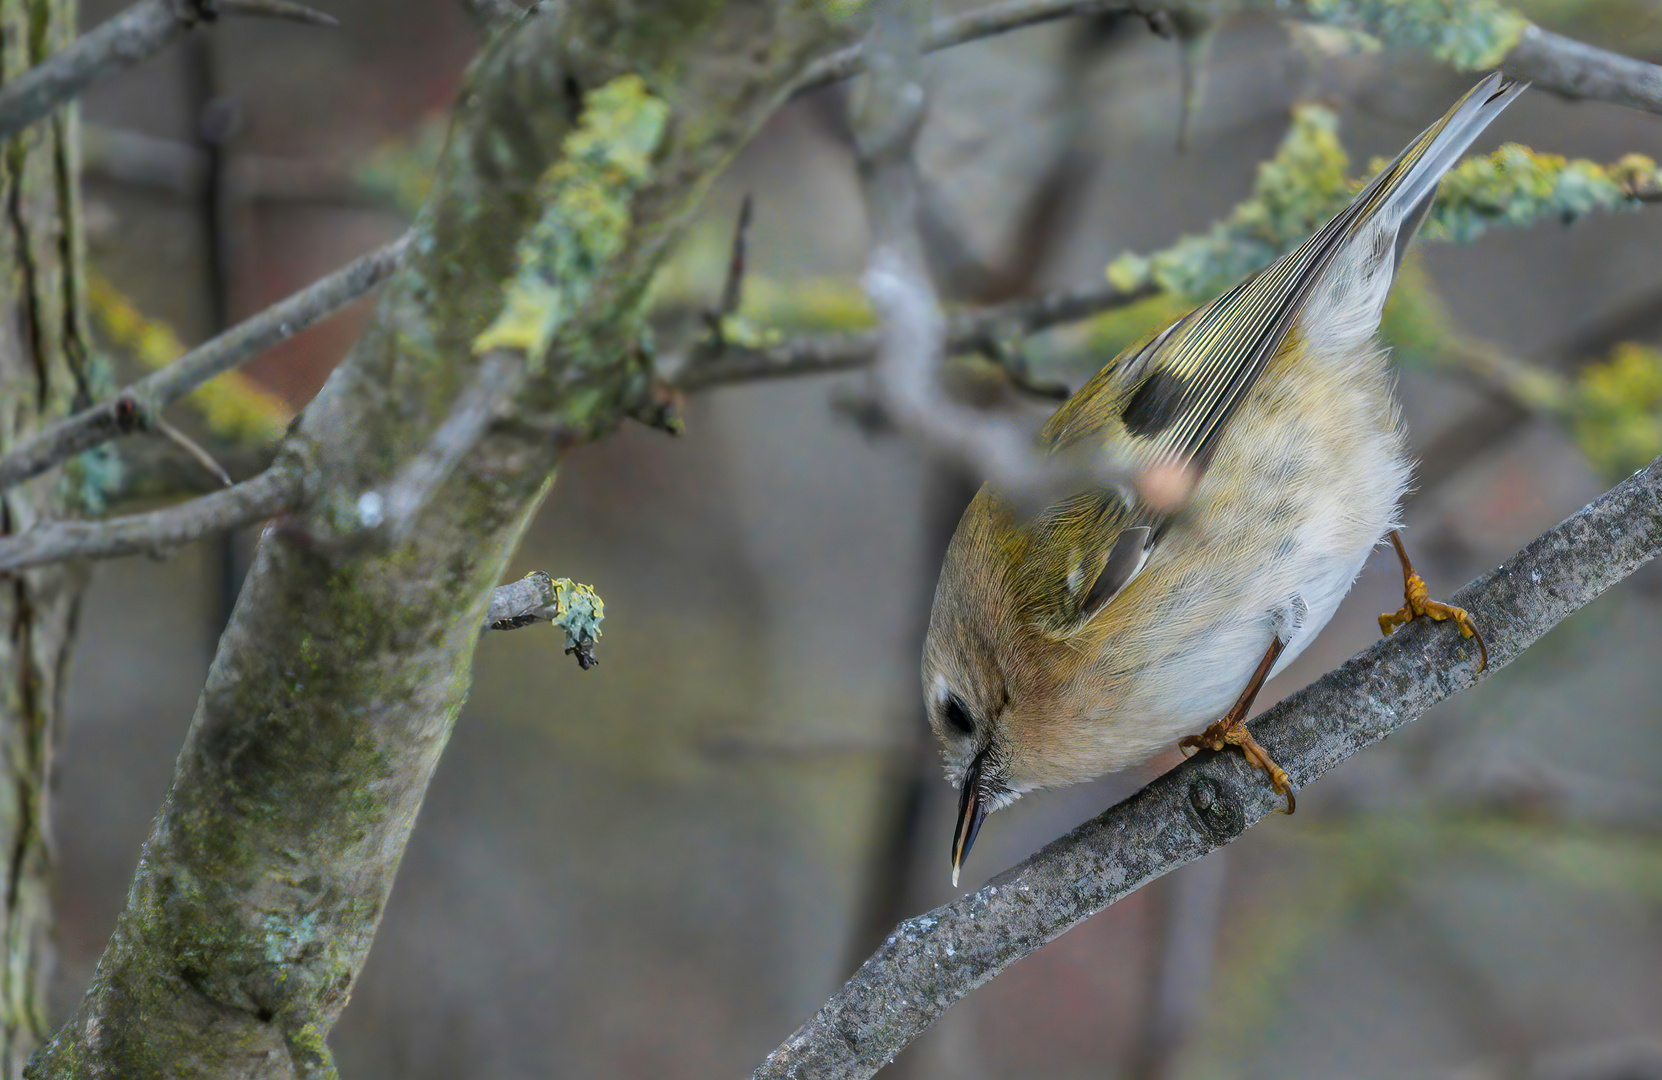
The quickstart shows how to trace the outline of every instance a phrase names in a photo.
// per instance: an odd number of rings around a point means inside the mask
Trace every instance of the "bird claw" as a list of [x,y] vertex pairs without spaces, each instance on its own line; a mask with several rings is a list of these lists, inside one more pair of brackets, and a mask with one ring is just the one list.
[[1449,621],[1455,623],[1464,638],[1475,640],[1480,652],[1479,672],[1487,667],[1487,646],[1466,609],[1429,599],[1425,582],[1414,570],[1397,536],[1393,532],[1392,539],[1397,548],[1404,572],[1404,605],[1395,612],[1383,613],[1378,617],[1382,634],[1388,635],[1397,628],[1423,616],[1437,622]]
[[1229,746],[1239,747],[1249,765],[1265,772],[1275,793],[1285,797],[1286,805],[1277,812],[1290,815],[1296,811],[1296,797],[1289,776],[1254,739],[1242,720],[1231,721],[1219,720],[1210,725],[1200,734],[1185,737],[1178,742],[1179,752],[1204,749],[1220,752]]

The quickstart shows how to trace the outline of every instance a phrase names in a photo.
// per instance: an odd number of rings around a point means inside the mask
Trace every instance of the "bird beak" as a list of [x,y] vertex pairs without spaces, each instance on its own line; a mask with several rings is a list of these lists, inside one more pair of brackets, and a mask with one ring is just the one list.
[[981,781],[982,770],[986,749],[975,756],[966,772],[961,785],[960,808],[952,846],[952,885],[957,888],[962,864],[969,853],[988,811],[989,801],[986,797]]

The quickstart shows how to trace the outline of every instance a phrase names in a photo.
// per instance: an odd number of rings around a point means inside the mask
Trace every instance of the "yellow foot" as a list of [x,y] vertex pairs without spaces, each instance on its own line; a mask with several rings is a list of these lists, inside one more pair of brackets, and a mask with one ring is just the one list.
[[1426,617],[1438,622],[1451,621],[1457,626],[1464,637],[1475,640],[1480,650],[1479,672],[1487,667],[1487,647],[1466,610],[1429,599],[1425,582],[1412,568],[1398,535],[1394,531],[1391,536],[1403,566],[1405,585],[1405,604],[1396,612],[1380,614],[1379,622],[1382,633],[1388,635],[1395,629],[1419,617]]
[[1273,790],[1286,798],[1286,805],[1280,812],[1291,815],[1296,809],[1296,800],[1289,776],[1252,737],[1243,720],[1231,722],[1227,719],[1214,722],[1199,735],[1185,737],[1177,743],[1181,751],[1206,748],[1220,753],[1228,746],[1239,747],[1249,764],[1267,774]]

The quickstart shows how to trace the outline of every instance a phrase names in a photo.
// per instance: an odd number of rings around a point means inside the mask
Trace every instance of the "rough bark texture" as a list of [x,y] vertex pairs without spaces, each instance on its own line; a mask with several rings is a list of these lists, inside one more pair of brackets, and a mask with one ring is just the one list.
[[[711,178],[773,108],[809,59],[850,39],[845,8],[799,3],[675,0],[620,5],[588,0],[525,21],[496,37],[468,76],[441,172],[402,267],[386,287],[373,323],[285,443],[279,465],[302,476],[308,506],[267,531],[227,629],[117,928],[77,1014],[30,1065],[31,1077],[273,1077],[333,1075],[322,1040],[344,1005],[367,952],[422,797],[468,687],[470,664],[489,596],[565,445],[606,432],[646,397],[648,373],[632,329],[648,278]],[[390,547],[360,515],[362,493],[384,488],[421,450],[478,371],[473,341],[503,310],[504,287],[534,254],[518,246],[540,217],[539,229],[589,237],[621,220],[621,243],[586,271],[588,287],[567,308],[547,363],[534,370],[500,422],[433,495],[406,541]],[[551,221],[537,185],[554,164],[584,168],[570,153],[585,102],[632,72],[669,117],[645,183],[595,208],[596,220]]]
[[[45,1037],[44,982],[50,967],[51,895],[46,781],[81,576],[76,570],[55,567],[0,578],[0,876],[0,917],[4,922],[0,970],[0,1076],[17,1077],[28,1053]],[[64,415],[85,395],[86,359],[72,115],[63,113],[5,144],[0,172],[0,382],[0,449],[8,448],[46,422]],[[76,23],[74,0],[0,0],[0,82],[8,82],[72,39]],[[15,534],[40,519],[75,516],[79,494],[70,481],[49,480],[14,489],[0,498],[0,532]]]
[[[904,921],[837,994],[763,1062],[753,1080],[853,1080],[872,1076],[956,1002],[1022,957],[1156,878],[1231,842],[1284,804],[1239,753],[1201,753],[960,900]],[[1416,620],[1252,721],[1253,734],[1301,788],[1351,756],[1381,741],[1436,704],[1515,660],[1548,630],[1662,552],[1662,463],[1658,460],[1541,536],[1500,567],[1457,592],[1451,600],[1468,609],[1487,639],[1490,666],[1483,674],[1476,671],[1476,648],[1447,625]]]

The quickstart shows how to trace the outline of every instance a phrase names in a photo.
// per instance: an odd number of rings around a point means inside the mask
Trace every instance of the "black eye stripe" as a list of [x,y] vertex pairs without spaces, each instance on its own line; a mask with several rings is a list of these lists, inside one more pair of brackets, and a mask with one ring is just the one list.
[[948,724],[962,733],[968,735],[974,733],[974,725],[962,701],[955,695],[949,695],[943,710],[944,716]]

